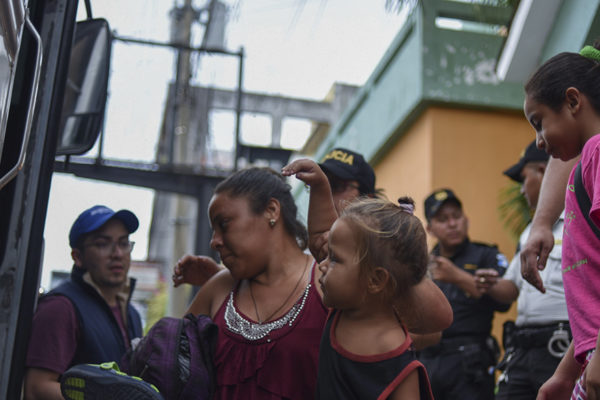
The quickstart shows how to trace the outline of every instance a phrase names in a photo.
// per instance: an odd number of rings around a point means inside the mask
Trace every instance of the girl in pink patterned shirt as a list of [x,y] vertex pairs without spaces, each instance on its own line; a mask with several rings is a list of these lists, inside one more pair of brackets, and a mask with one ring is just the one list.
[[[599,49],[587,45],[580,53],[561,53],[548,60],[536,71],[525,85],[526,97],[524,107],[525,116],[536,131],[537,145],[553,157],[566,161],[581,155],[582,183],[591,201],[589,216],[594,224],[600,227],[600,134],[600,53]],[[538,399],[576,399],[599,399],[600,393],[600,353],[596,351],[600,345],[599,333],[600,323],[600,240],[594,233],[580,209],[575,195],[574,176],[575,167],[571,173],[565,199],[565,222],[562,249],[562,272],[570,322],[573,334],[573,341],[554,374],[539,390]]]

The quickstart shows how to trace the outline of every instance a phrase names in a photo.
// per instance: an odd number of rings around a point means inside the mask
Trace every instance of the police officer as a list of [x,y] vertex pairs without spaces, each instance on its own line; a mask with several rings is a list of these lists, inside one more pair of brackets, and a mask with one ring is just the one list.
[[[480,269],[476,273],[476,282],[481,291],[499,301],[507,303],[517,300],[518,307],[516,323],[506,322],[504,331],[505,357],[498,367],[503,371],[498,381],[498,389],[496,400],[512,399],[519,400],[535,399],[542,384],[552,376],[569,345],[571,339],[561,271],[562,240],[564,217],[564,212],[552,227],[555,243],[546,263],[546,268],[539,272],[546,288],[546,293],[542,293],[523,279],[521,275],[520,250],[515,255],[502,279],[498,277],[496,271]],[[531,209],[535,209],[539,197],[541,185],[548,159],[547,153],[537,148],[534,140],[525,150],[517,163],[503,172],[509,178],[522,184],[522,192]],[[519,248],[525,244],[532,226],[528,225],[520,236]]]
[[450,302],[454,315],[453,324],[442,332],[442,338],[439,344],[427,348],[420,353],[419,358],[428,371],[434,396],[438,400],[450,399],[473,400],[494,399],[494,382],[493,368],[497,360],[497,344],[490,334],[493,315],[496,310],[506,311],[509,306],[480,293],[474,278],[475,271],[480,268],[493,269],[501,276],[505,272],[507,265],[506,258],[493,246],[470,241],[468,237],[468,220],[463,211],[461,202],[451,189],[439,189],[425,199],[425,214],[427,221],[427,230],[438,242],[431,252],[430,269],[433,278]]
[[332,192],[335,207],[338,214],[352,201],[360,196],[376,197],[378,192],[375,188],[375,175],[371,166],[365,161],[364,157],[360,154],[344,148],[334,148],[325,155],[319,165],[327,176]]

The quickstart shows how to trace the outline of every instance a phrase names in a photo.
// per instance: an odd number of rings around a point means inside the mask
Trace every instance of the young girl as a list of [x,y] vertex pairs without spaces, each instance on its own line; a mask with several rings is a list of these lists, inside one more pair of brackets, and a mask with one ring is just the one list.
[[[425,369],[415,356],[407,330],[403,322],[404,318],[414,320],[417,295],[415,288],[425,277],[428,258],[425,231],[420,221],[413,215],[414,203],[410,198],[401,198],[398,205],[379,199],[361,199],[349,204],[337,219],[326,177],[313,161],[299,159],[283,169],[284,175],[294,175],[311,186],[308,222],[309,236],[314,251],[315,238],[327,235],[328,239],[327,257],[319,266],[323,276],[319,279],[325,305],[331,308],[320,344],[317,389],[317,399],[433,399]],[[438,310],[428,310],[429,315],[436,314]],[[442,306],[439,311],[448,312]]]
[[[526,117],[536,132],[537,145],[551,155],[564,161],[572,159],[581,153],[581,167],[583,186],[591,201],[589,216],[596,226],[600,226],[600,134],[600,88],[600,50],[587,45],[580,53],[562,53],[555,56],[542,65],[525,85],[526,97],[524,109]],[[568,182],[565,201],[565,221],[563,241],[562,265],[564,286],[573,339],[570,347],[554,374],[540,389],[538,399],[564,399],[572,392],[572,399],[600,398],[600,357],[596,351],[599,345],[598,330],[600,326],[600,298],[598,290],[600,283],[600,243],[579,207],[574,188],[574,167]]]

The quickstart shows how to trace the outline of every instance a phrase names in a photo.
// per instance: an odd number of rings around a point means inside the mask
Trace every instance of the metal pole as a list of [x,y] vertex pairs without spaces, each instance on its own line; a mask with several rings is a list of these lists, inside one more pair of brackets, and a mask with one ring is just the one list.
[[91,19],[93,18],[91,6],[90,0],[85,0],[85,6],[87,19]]
[[239,61],[238,79],[237,94],[236,113],[235,136],[235,148],[234,155],[235,153],[234,164],[234,171],[238,171],[238,162],[240,154],[240,134],[241,116],[242,108],[243,86],[244,53],[244,49],[245,48],[241,47],[238,53]]
[[161,47],[167,47],[194,52],[199,52],[211,54],[220,54],[234,56],[239,57],[240,53],[226,50],[222,49],[205,47],[193,47],[188,45],[176,43],[167,43],[143,39],[130,38],[122,36],[118,36],[117,34],[113,32],[113,36],[114,40],[123,41],[121,42],[138,44]]
[[[173,123],[169,145],[169,162],[174,163],[180,163],[187,164],[192,162],[188,141],[191,134],[189,130],[190,116],[191,111],[189,93],[190,74],[191,68],[190,62],[191,54],[189,50],[179,49],[177,57],[177,67],[173,99],[174,107],[172,117]],[[194,241],[193,243],[194,227],[192,221],[193,211],[197,207],[192,199],[184,196],[174,196],[174,239],[170,267],[175,264],[180,257],[193,251]],[[185,0],[184,6],[174,12],[180,12],[179,17],[176,21],[176,37],[173,41],[188,47],[191,41],[191,30],[196,14],[192,6],[192,0]],[[169,285],[168,315],[181,315],[188,305],[189,299],[185,291],[175,290]]]

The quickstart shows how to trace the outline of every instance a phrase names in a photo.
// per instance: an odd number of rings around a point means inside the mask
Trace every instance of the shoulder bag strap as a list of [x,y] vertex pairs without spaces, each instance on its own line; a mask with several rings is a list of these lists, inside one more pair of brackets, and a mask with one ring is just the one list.
[[597,237],[600,240],[600,230],[592,220],[589,214],[591,206],[591,202],[583,184],[582,179],[581,163],[579,163],[576,168],[574,176],[574,188],[577,201],[580,209],[583,215],[588,223],[590,227]]

